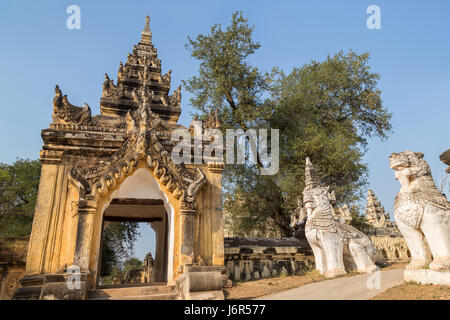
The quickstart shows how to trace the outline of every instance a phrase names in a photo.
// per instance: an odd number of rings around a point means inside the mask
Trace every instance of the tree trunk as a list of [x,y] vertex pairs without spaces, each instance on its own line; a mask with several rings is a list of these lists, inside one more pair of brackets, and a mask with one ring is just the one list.
[[276,226],[280,233],[281,237],[291,237],[292,235],[292,231],[290,227],[289,226],[289,221],[290,223],[288,216],[283,212],[285,211],[275,211],[273,218],[275,222]]

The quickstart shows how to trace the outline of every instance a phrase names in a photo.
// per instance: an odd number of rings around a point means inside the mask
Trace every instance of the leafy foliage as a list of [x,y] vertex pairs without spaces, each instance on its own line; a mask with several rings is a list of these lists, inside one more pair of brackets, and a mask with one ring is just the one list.
[[34,213],[34,209],[38,193],[41,165],[38,160],[30,160],[18,159],[12,164],[0,164],[0,238],[15,238],[30,235]]
[[323,181],[335,190],[338,204],[351,203],[359,199],[366,184],[368,169],[362,158],[368,146],[368,138],[375,136],[385,139],[391,130],[391,115],[383,106],[377,83],[380,78],[379,74],[371,72],[368,64],[369,54],[345,53],[341,51],[321,62],[313,61],[286,74],[276,68],[269,74],[262,75],[256,67],[248,64],[248,57],[256,52],[260,45],[252,40],[253,27],[249,26],[241,11],[233,14],[231,24],[223,30],[221,25],[214,25],[208,35],[200,35],[193,41],[190,37],[187,46],[194,58],[200,61],[199,75],[184,82],[186,89],[194,95],[190,102],[202,120],[206,119],[209,113],[217,108],[224,130],[228,128],[278,128],[280,132],[280,172],[273,176],[262,176],[257,169],[264,165],[259,161],[254,165],[235,165],[226,167],[224,183],[225,191],[225,209],[235,218],[233,230],[236,235],[246,235],[256,231],[266,229],[268,220],[278,229],[280,235],[289,236],[292,230],[288,227],[290,214],[297,206],[297,199],[304,187],[304,162],[306,157],[310,157]]
[[125,273],[129,270],[134,269],[138,269],[143,267],[143,262],[137,258],[133,258],[135,257],[129,259],[124,262],[124,273]]
[[210,34],[206,35],[200,35],[194,40],[189,37],[186,46],[194,58],[200,61],[199,76],[194,76],[183,82],[186,89],[195,95],[190,100],[192,106],[197,109],[202,119],[206,119],[210,111],[217,109],[224,128],[246,128],[261,116],[263,109],[259,108],[261,97],[267,88],[267,82],[265,78],[256,67],[249,65],[246,61],[247,57],[254,53],[261,45],[252,40],[253,27],[249,26],[246,19],[242,16],[242,12],[235,12],[232,17],[232,24],[223,30],[221,25],[215,25],[211,27]]
[[138,231],[138,223],[126,222],[108,222],[107,226],[104,229],[102,239],[101,273],[102,277],[112,274],[115,269],[120,262],[129,257],[133,251],[134,243],[140,235]]
[[375,231],[373,227],[367,222],[367,219],[365,215],[361,215],[359,212],[358,208],[356,206],[352,206],[350,209],[352,220],[350,224],[352,226],[366,234],[373,234]]

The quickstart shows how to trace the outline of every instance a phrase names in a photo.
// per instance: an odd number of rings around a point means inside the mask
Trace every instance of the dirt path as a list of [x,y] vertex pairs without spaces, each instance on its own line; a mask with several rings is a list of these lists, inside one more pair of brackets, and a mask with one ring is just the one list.
[[338,299],[349,300],[366,300],[372,298],[388,289],[403,283],[403,269],[392,269],[390,270],[383,270],[371,275],[366,274],[340,278],[324,281],[308,284],[297,288],[291,289],[273,294],[262,296],[256,299],[279,300],[334,300]]
[[[276,293],[290,289],[317,282],[326,280],[326,278],[320,275],[318,271],[314,270],[298,276],[289,276],[265,279],[237,283],[232,288],[226,289],[225,294],[227,300],[242,299],[254,299],[259,297]],[[406,263],[395,263],[381,270],[403,269]],[[357,273],[350,273],[344,277],[348,277],[358,275]]]

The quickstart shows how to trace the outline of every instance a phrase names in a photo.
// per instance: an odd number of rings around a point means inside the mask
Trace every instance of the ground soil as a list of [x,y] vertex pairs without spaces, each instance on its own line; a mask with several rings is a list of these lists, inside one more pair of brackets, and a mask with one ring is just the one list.
[[318,271],[314,270],[298,276],[282,276],[275,278],[264,279],[244,282],[235,283],[233,287],[225,290],[225,295],[227,300],[236,299],[251,299],[262,296],[298,287],[307,284],[319,281],[322,281],[326,279],[324,276],[320,275]]
[[[415,283],[405,283],[405,284],[391,288],[386,291],[381,293],[370,300],[450,300],[450,286],[428,285],[422,285]],[[397,263],[383,269],[387,270],[390,269],[404,269],[406,263]]]
[[407,263],[408,262],[403,262],[399,263],[394,263],[386,267],[380,268],[383,270],[400,269],[405,269],[405,267]]
[[407,283],[388,289],[387,291],[383,292],[371,299],[372,300],[450,300],[450,286],[440,285],[422,285],[414,283]]

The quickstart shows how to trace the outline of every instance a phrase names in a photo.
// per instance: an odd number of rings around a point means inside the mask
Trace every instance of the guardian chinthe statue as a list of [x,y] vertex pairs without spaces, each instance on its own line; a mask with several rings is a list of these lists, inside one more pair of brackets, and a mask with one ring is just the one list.
[[330,201],[334,198],[334,193],[329,193],[329,187],[322,186],[308,157],[306,161],[305,180],[306,186],[303,192],[303,202],[307,215],[305,230],[306,237],[313,251],[315,257],[316,267],[319,271],[327,277],[333,277],[346,274],[344,263],[344,250],[349,252],[351,258],[356,266],[358,272],[365,273],[370,273],[375,271],[378,267],[373,263],[375,250],[370,240],[365,234],[351,226],[335,221],[332,214],[332,209]]
[[430,168],[420,152],[405,151],[400,153],[392,153],[390,157],[390,166],[395,172],[395,178],[400,182],[401,187],[395,199],[394,214],[397,225],[404,237],[411,253],[412,260],[405,268],[413,271],[429,266],[429,269],[438,271],[450,268],[450,204],[447,199],[436,187],[432,177]]

